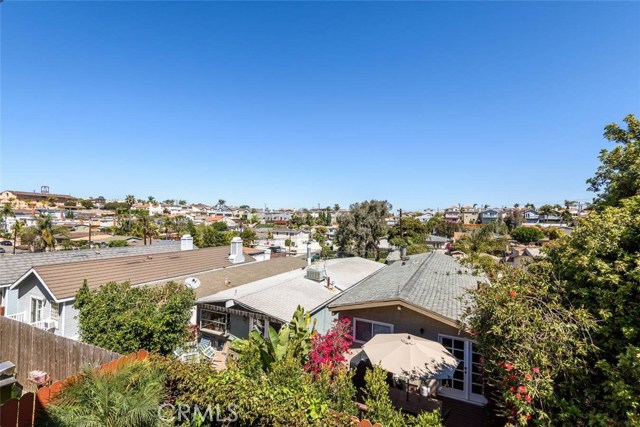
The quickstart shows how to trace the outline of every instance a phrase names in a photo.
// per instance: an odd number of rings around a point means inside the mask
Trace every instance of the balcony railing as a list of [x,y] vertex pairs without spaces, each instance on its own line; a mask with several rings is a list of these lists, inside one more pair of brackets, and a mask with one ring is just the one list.
[[19,312],[21,313],[17,313],[10,315],[9,315],[4,316],[10,319],[16,320],[20,322],[25,322],[25,317],[26,319],[25,312]]
[[20,312],[15,314],[4,316],[6,317],[20,322],[29,324],[37,328],[45,330],[50,330],[58,327],[58,322],[51,319],[46,319],[39,321],[33,323],[28,321],[28,317],[26,312]]

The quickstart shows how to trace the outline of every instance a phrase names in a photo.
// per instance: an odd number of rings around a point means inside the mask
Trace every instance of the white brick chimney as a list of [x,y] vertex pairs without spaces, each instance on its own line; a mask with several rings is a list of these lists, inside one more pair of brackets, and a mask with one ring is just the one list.
[[243,253],[243,240],[239,237],[234,237],[231,241],[231,250],[230,254],[229,259],[233,264],[241,263],[245,261]]
[[186,234],[181,237],[181,251],[189,250],[193,250],[193,237],[188,234]]

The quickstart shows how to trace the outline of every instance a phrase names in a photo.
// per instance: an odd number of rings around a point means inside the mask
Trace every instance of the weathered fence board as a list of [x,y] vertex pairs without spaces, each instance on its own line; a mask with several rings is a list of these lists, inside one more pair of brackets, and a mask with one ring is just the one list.
[[96,367],[119,358],[120,354],[53,334],[30,325],[0,316],[0,361],[12,361],[16,366],[17,380],[23,386],[25,391],[36,391],[36,385],[27,381],[29,371],[38,370],[47,372],[52,381],[61,380],[76,374],[84,367],[89,365]]

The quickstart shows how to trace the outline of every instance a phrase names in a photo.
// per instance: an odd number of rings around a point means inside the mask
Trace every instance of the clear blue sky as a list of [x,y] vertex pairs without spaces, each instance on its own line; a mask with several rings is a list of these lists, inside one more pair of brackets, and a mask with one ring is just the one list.
[[604,125],[640,111],[640,2],[256,2],[22,2],[6,0],[0,5],[1,57],[1,189],[34,190],[46,183],[55,192],[84,196],[179,198],[210,203],[224,197],[229,203],[276,207],[347,204],[370,198],[387,199],[397,208],[445,207],[453,203],[508,205],[518,202],[561,202],[564,198],[591,199],[584,182],[596,169],[599,149],[611,146],[601,137]]

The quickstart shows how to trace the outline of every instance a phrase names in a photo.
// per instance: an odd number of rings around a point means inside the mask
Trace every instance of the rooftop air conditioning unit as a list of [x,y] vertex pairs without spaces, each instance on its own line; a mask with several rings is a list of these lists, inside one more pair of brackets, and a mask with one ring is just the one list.
[[320,271],[313,268],[307,268],[306,273],[306,278],[312,280],[320,282],[325,280],[324,279],[326,278],[324,270]]

